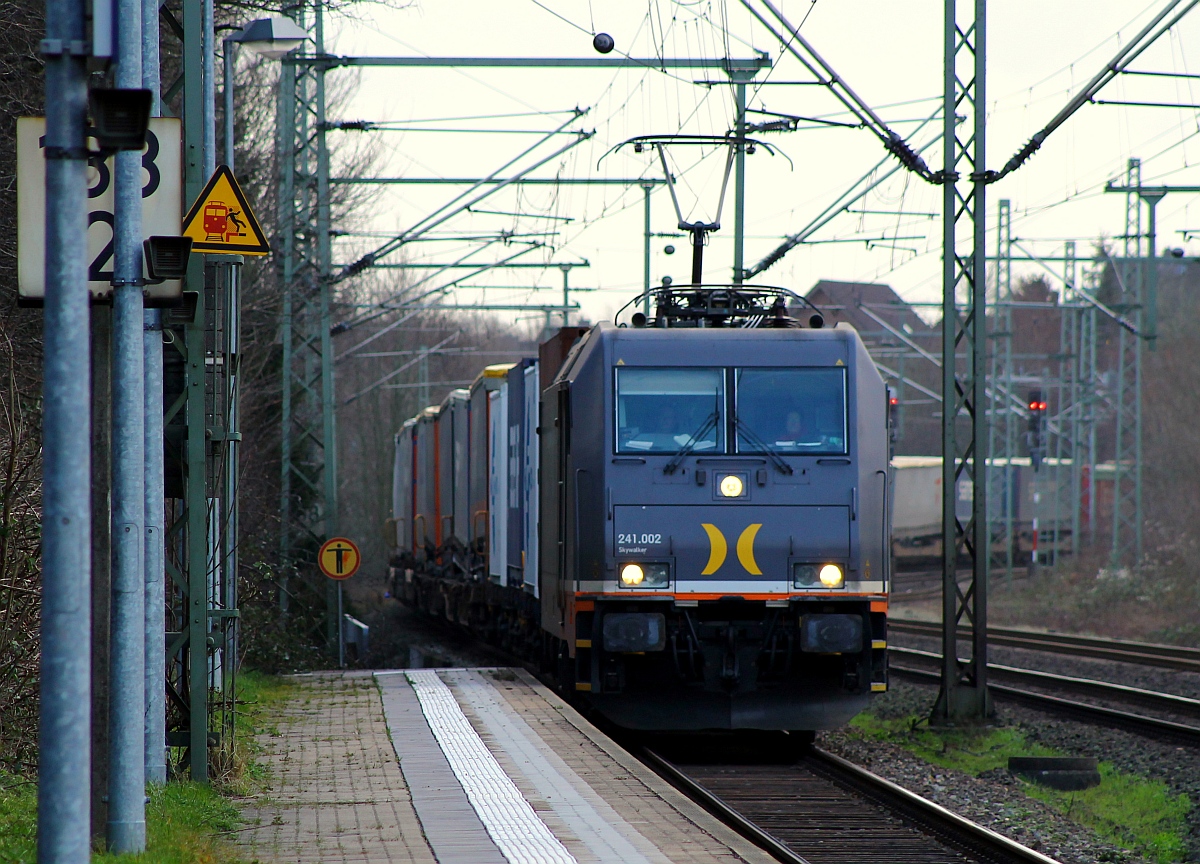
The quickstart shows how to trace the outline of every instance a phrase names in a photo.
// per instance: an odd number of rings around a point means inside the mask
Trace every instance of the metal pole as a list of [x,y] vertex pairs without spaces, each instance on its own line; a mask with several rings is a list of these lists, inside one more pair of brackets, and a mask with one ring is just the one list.
[[[943,182],[943,215],[942,392],[943,396],[942,439],[942,533],[943,571],[942,648],[943,658],[941,698],[946,700],[945,715],[952,716],[959,676],[957,638],[957,535],[955,530],[957,491],[955,428],[956,417],[955,342],[958,316],[955,299],[957,279],[956,218],[957,200],[955,184],[948,179]],[[959,147],[955,136],[957,119],[954,107],[957,95],[955,71],[956,45],[956,0],[944,0],[944,65],[943,150],[944,170],[948,176],[955,172]]]
[[972,665],[974,689],[970,716],[979,721],[991,714],[987,677],[987,653],[988,550],[990,539],[986,516],[988,419],[985,407],[987,398],[986,239],[986,181],[980,177],[986,166],[986,46],[987,0],[975,0],[974,62],[974,152],[972,156],[973,178],[973,254],[969,301],[971,322],[970,345],[974,353],[968,360],[971,378],[973,472],[972,538],[974,571],[972,581],[974,608],[971,616],[974,631]]
[[233,95],[235,80],[234,52],[238,43],[231,37],[226,37],[223,41],[223,92],[224,114],[224,148],[223,152],[224,164],[233,172],[235,168],[235,144],[234,140],[235,126],[234,103]]
[[[987,552],[990,539],[987,522],[987,474],[988,440],[986,360],[986,133],[986,0],[944,0],[943,201],[943,290],[942,493],[943,661],[941,689],[931,718],[938,723],[979,722],[991,714],[987,688]],[[971,659],[959,662],[957,630],[961,625],[971,626],[973,649]],[[970,516],[960,519],[957,504],[960,478],[971,484]],[[957,112],[970,114],[974,131],[965,141],[957,138]],[[958,225],[970,232],[971,253],[960,255],[956,245]],[[970,583],[963,589],[958,584],[958,563],[961,556],[971,563]],[[965,314],[960,320],[956,294],[960,284],[966,288]],[[961,2],[966,20],[960,21],[957,12]],[[965,355],[961,360],[956,356],[960,345]],[[961,361],[965,375],[956,373]]]
[[[121,151],[114,156],[115,193],[112,403],[112,495],[111,528],[113,559],[111,609],[108,808],[105,838],[110,852],[140,854],[145,848],[145,707],[144,452],[144,398],[141,199],[142,181],[141,152]],[[119,0],[116,83],[119,88],[140,88],[142,83],[141,0]]]
[[[319,324],[322,436],[324,469],[322,473],[324,535],[326,539],[336,535],[338,518],[337,491],[337,454],[335,417],[334,360],[331,335],[332,282],[331,278],[332,258],[330,224],[329,157],[326,136],[325,67],[315,69],[316,130],[317,148],[317,189],[316,210],[319,306]],[[323,4],[317,0],[314,10],[314,25],[315,48],[318,54],[324,54],[324,27]],[[340,617],[336,627],[327,628],[328,637],[334,638],[340,631]],[[326,597],[328,612],[334,604],[328,587]]]
[[571,265],[559,265],[563,275],[563,297],[562,326],[566,328],[569,324],[569,274]]
[[643,289],[644,295],[642,312],[648,317],[650,312],[650,299],[649,295],[651,276],[651,195],[653,187],[649,185],[643,185],[644,199],[644,260]]
[[[144,552],[145,582],[144,606],[145,610],[145,778],[148,783],[166,783],[165,626],[165,530],[163,365],[162,314],[157,308],[143,311],[144,417],[145,425],[144,442],[145,545]],[[142,0],[142,85],[152,93],[152,116],[161,116],[159,36],[159,0]]]
[[294,295],[296,288],[296,256],[297,223],[295,207],[295,183],[297,156],[295,145],[298,136],[296,124],[297,65],[283,64],[280,74],[276,118],[276,151],[279,155],[277,215],[283,291],[280,327],[282,383],[281,405],[280,546],[281,570],[279,590],[279,606],[281,614],[286,616],[288,610],[289,578],[293,570],[292,525],[293,426],[294,422],[293,397],[293,343]]
[[734,239],[733,284],[741,284],[744,280],[745,190],[745,146],[740,141],[745,135],[746,89],[744,74],[731,73],[735,79],[736,118],[735,123],[736,135],[739,140],[736,146],[735,166]]
[[[193,782],[208,782],[209,722],[207,531],[207,455],[210,445],[206,438],[208,427],[204,394],[207,387],[206,338],[205,334],[206,304],[204,255],[192,255],[185,283],[196,299],[195,319],[182,325],[182,347],[185,358],[185,388],[188,392],[184,409],[186,439],[182,445],[185,476],[185,528],[180,546],[184,563],[185,598],[183,628],[188,633],[184,650],[189,773]],[[183,0],[184,140],[184,199],[190,201],[198,197],[212,169],[205,169],[206,120],[212,113],[205,110],[204,79],[204,0]]]
[[144,455],[145,581],[145,775],[148,782],[162,784],[166,782],[165,625],[165,527],[163,365],[162,313],[151,308],[143,313],[143,352],[145,371],[144,401],[145,411]]
[[90,629],[91,562],[89,344],[89,309],[86,242],[87,233],[85,10],[83,0],[47,0],[45,9],[46,33],[40,49],[45,61],[45,274],[43,408],[42,586],[37,849],[38,864],[86,864],[90,859]]
[[205,176],[210,177],[215,171],[216,160],[215,89],[214,0],[202,0],[202,25],[203,63],[202,68],[204,124],[203,143],[203,164]]
[[338,643],[338,662],[339,668],[345,668],[344,645],[345,647],[344,632],[343,590],[342,583],[338,581],[337,586]]

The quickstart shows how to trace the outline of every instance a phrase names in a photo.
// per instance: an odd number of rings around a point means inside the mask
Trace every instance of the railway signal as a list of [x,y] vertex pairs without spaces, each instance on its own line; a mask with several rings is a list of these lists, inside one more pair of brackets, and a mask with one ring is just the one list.
[[1029,412],[1029,426],[1027,434],[1027,440],[1030,458],[1035,471],[1039,469],[1045,455],[1046,444],[1045,423],[1048,404],[1044,399],[1040,390],[1030,390],[1028,396],[1027,405]]

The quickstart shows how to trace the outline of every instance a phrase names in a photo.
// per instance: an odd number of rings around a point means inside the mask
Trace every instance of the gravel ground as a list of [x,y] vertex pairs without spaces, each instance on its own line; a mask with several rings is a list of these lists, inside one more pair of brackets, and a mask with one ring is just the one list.
[[[1126,862],[1140,864],[1145,860],[1111,844],[1042,803],[1026,796],[1018,781],[1001,768],[977,777],[932,765],[897,746],[863,739],[854,729],[820,733],[818,745],[1031,848],[1067,864],[1087,864],[1091,862]],[[1121,732],[1067,721],[1017,706],[999,704],[997,722],[1019,726],[1027,739],[1072,755],[1095,756],[1124,772],[1162,779],[1176,792],[1188,793],[1194,802],[1200,802],[1200,753]],[[875,711],[885,717],[929,714],[937,688],[893,681],[889,693],[875,702]],[[1194,807],[1190,816],[1187,861],[1200,861],[1200,808]]]

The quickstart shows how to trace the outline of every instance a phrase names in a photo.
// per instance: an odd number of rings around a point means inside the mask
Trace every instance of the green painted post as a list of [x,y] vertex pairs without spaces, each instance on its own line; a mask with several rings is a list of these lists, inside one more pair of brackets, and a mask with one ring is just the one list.
[[[185,288],[196,295],[195,318],[184,325],[186,405],[184,409],[187,439],[183,449],[185,472],[185,498],[184,577],[187,585],[186,644],[187,659],[189,767],[192,781],[207,782],[209,716],[207,534],[205,379],[205,261],[202,255],[191,256]],[[184,202],[187,207],[201,195],[206,179],[203,168],[204,116],[203,59],[203,3],[199,0],[183,0],[183,64]]]
[[[321,395],[321,417],[324,463],[322,475],[324,539],[336,536],[338,528],[337,474],[334,362],[331,331],[332,323],[331,297],[332,287],[331,215],[330,208],[329,157],[326,135],[326,119],[325,65],[317,65],[314,70],[315,75],[317,186],[316,208],[318,288],[320,292],[319,323]],[[328,641],[340,654],[342,647],[339,643],[341,628],[338,585],[331,580],[324,580],[328,613],[327,628]],[[314,43],[317,56],[324,56],[324,4],[318,0],[314,5]]]
[[[941,688],[931,719],[938,724],[979,723],[991,713],[987,687],[987,484],[988,430],[986,381],[987,339],[986,306],[986,152],[986,0],[944,0],[943,185],[942,496],[943,661]],[[973,628],[972,659],[960,663],[957,644],[959,625]],[[960,478],[971,484],[970,516],[960,522],[957,505]],[[970,559],[971,581],[965,589],[958,586],[959,556]],[[960,138],[956,113],[968,113],[974,132],[964,140]],[[960,252],[957,243],[959,226],[970,241],[970,251]],[[965,289],[965,306],[960,310],[957,294],[960,286]]]

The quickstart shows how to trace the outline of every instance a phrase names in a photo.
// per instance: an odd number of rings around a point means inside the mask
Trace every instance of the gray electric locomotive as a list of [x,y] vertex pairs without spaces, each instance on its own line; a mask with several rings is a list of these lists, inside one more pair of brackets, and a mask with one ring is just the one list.
[[[865,706],[871,693],[886,690],[886,621],[889,574],[889,446],[887,389],[855,330],[823,327],[818,313],[801,326],[795,308],[803,300],[781,289],[731,287],[657,290],[654,318],[635,313],[631,327],[602,323],[580,334],[563,358],[543,345],[536,444],[538,470],[525,509],[537,514],[536,540],[516,558],[508,540],[504,552],[521,577],[506,579],[485,558],[497,547],[484,535],[463,539],[484,561],[449,567],[456,555],[425,543],[424,564],[410,556],[397,558],[397,591],[412,603],[485,632],[523,633],[564,687],[619,725],[636,729],[816,729],[840,726]],[[409,425],[400,460],[418,451]],[[540,612],[540,622],[520,622],[521,612]],[[404,491],[393,519],[402,526]],[[401,547],[418,541],[399,531]],[[494,463],[492,452],[471,457]],[[522,486],[506,474],[508,490]]]

